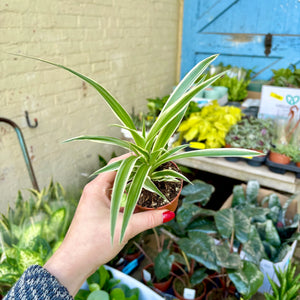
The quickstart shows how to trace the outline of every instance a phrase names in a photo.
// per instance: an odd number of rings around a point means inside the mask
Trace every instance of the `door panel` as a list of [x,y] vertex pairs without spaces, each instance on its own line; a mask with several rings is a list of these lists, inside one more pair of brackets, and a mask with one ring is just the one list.
[[[181,70],[181,78],[199,61],[208,56],[216,53],[220,53],[219,58],[215,61],[215,65],[222,61],[225,65],[230,64],[252,69],[257,73],[256,79],[270,79],[272,75],[271,69],[285,68],[292,64],[299,65],[300,53],[300,2],[297,0],[274,0],[270,1],[264,0],[255,0],[251,1],[245,0],[217,0],[213,1],[195,0],[185,0],[184,11]],[[269,33],[273,34],[271,52],[267,57],[265,53],[265,35]]]

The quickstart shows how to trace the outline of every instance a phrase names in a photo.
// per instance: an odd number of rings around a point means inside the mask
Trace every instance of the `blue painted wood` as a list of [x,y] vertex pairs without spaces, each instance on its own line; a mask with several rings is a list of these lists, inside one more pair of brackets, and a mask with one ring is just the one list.
[[[236,65],[253,69],[259,74],[256,79],[270,79],[272,75],[271,69],[285,68],[292,64],[299,65],[300,55],[300,2],[297,0],[254,0],[250,1],[246,0],[217,0],[213,1],[197,0],[185,0],[184,9],[181,73],[182,78],[197,62],[211,54],[220,53],[220,57],[216,60],[216,64],[220,62],[227,64]],[[265,50],[264,46],[265,34],[269,33],[273,33],[273,39],[271,52],[269,56],[264,55]]]

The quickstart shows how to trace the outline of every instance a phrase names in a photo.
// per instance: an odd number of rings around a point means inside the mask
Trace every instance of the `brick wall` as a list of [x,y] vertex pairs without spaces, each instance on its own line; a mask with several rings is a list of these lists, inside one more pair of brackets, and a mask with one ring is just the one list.
[[[99,153],[108,159],[113,149],[109,146],[85,142],[61,143],[65,139],[83,134],[94,134],[119,136],[119,130],[107,126],[118,122],[95,90],[67,72],[33,60],[10,55],[5,52],[18,53],[40,57],[66,65],[94,79],[105,86],[130,112],[133,105],[136,110],[144,110],[146,105],[145,99],[149,97],[163,96],[170,92],[176,80],[176,68],[179,9],[177,0],[65,0],[61,1],[45,0],[2,0],[0,4],[0,47],[4,52],[0,52],[0,116],[11,119],[22,128],[39,185],[43,187],[48,185],[51,177],[68,189],[81,187],[88,180],[82,174],[89,174],[98,167],[97,157]],[[19,189],[23,191],[32,187],[16,135],[13,129],[4,123],[0,123],[0,211],[6,210],[8,203],[13,203]],[[26,109],[32,119],[37,118],[39,123],[37,128],[31,129],[27,126],[24,113]]]

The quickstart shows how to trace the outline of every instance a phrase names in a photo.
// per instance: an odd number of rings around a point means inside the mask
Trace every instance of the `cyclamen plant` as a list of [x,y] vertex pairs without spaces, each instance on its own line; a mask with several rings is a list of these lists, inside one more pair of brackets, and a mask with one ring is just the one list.
[[112,95],[102,86],[92,79],[85,76],[67,67],[37,58],[32,58],[69,71],[82,79],[96,89],[98,93],[102,96],[112,111],[122,123],[122,125],[115,125],[131,132],[134,142],[125,141],[118,138],[107,136],[80,136],[72,138],[66,141],[78,141],[86,140],[118,146],[134,153],[135,154],[123,160],[112,163],[95,172],[94,175],[110,171],[117,171],[116,177],[114,183],[111,198],[111,241],[113,241],[117,217],[120,209],[123,194],[126,192],[127,197],[123,215],[123,220],[120,237],[120,241],[122,241],[130,218],[134,211],[137,202],[143,188],[156,194],[168,201],[154,183],[156,181],[170,181],[187,180],[187,178],[178,172],[170,169],[157,171],[157,168],[167,162],[183,158],[205,156],[211,157],[256,156],[259,152],[242,149],[210,149],[181,152],[189,145],[181,145],[171,149],[167,149],[167,143],[180,124],[189,105],[192,99],[198,92],[212,84],[216,80],[225,74],[225,71],[206,80],[204,78],[196,83],[198,78],[217,57],[219,55],[213,55],[198,63],[183,79],[169,97],[156,120],[147,133],[144,126],[141,134],[139,133],[130,115]]

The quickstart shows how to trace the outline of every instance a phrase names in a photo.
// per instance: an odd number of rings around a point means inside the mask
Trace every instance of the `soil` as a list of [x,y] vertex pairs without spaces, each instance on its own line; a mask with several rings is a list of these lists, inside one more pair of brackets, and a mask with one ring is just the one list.
[[210,300],[221,300],[228,299],[226,300],[230,299],[235,300],[238,299],[233,295],[228,295],[227,298],[224,294],[224,291],[221,289],[213,289],[209,294],[209,296],[205,299]]
[[[138,201],[138,205],[145,207],[153,208],[157,208],[165,205],[169,203],[170,202],[168,202],[158,195],[149,191],[142,189],[142,191],[140,197]],[[154,181],[154,183],[157,187],[166,197],[169,201],[171,201],[176,197],[181,186],[181,182],[159,181]],[[158,168],[157,171],[167,169],[171,169],[180,172],[180,171],[176,166],[176,165],[171,162],[167,162]]]
[[[174,286],[176,290],[179,295],[183,295],[184,290],[187,286],[182,283],[179,279],[176,279],[174,283]],[[191,288],[196,290],[196,298],[201,296],[202,295],[204,291],[204,287],[202,283],[199,283]]]

